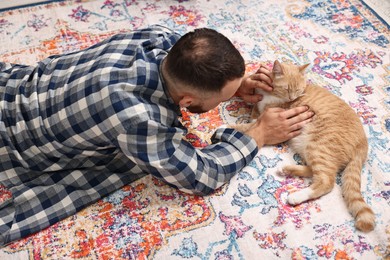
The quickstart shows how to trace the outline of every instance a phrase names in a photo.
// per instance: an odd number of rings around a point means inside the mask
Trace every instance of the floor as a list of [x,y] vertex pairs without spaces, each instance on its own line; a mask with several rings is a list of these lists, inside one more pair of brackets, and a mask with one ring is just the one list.
[[29,5],[35,4],[43,2],[49,2],[46,0],[6,0],[4,1],[0,1],[0,11],[3,9],[7,9],[17,7]]

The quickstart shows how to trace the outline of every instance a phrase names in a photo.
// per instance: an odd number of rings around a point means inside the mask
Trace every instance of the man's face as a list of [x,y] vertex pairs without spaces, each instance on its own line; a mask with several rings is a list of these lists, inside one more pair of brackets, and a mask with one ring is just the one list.
[[243,78],[240,78],[230,81],[229,80],[219,93],[214,92],[208,93],[203,93],[199,99],[195,102],[194,102],[189,106],[186,108],[192,113],[203,113],[215,108],[216,107],[222,102],[229,100],[237,91],[241,84]]

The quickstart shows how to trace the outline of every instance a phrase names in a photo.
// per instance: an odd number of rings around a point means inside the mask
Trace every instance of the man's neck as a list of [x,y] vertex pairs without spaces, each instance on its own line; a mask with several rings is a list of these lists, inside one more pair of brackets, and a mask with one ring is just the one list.
[[179,102],[181,98],[179,94],[177,92],[177,88],[174,87],[177,86],[177,85],[175,81],[168,73],[166,67],[166,60],[165,58],[162,62],[162,76],[165,83],[165,85],[166,91],[169,96],[173,100],[175,104],[179,104]]

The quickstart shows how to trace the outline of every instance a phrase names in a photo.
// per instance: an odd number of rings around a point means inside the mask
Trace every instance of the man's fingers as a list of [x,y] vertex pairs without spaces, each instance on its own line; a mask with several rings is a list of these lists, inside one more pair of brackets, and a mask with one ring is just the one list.
[[268,92],[272,92],[273,88],[272,85],[267,84],[269,83],[260,82],[262,81],[257,81],[256,83],[256,87]]
[[299,130],[293,131],[288,134],[288,140],[293,138],[301,134],[302,130],[300,128]]
[[285,111],[283,115],[286,117],[284,118],[293,118],[300,114],[301,114],[309,109],[309,107],[307,106],[299,106],[301,107],[296,107]]
[[[290,126],[290,131],[293,132],[300,131],[303,127],[303,126],[312,121],[312,116],[310,116],[310,117],[302,121],[298,121],[298,122]],[[313,114],[313,112],[307,112],[308,115]]]
[[249,103],[256,103],[260,101],[261,101],[263,96],[259,94],[241,94],[241,98],[246,102]]
[[266,67],[264,65],[260,65],[260,66],[256,73],[263,73],[269,76],[270,77],[272,73],[271,70],[270,70]]
[[265,84],[271,86],[269,85],[273,85],[272,84],[271,78],[268,75],[261,73],[262,74],[258,73],[255,73],[250,76],[252,80],[263,81],[264,83]]
[[258,75],[253,74],[252,76],[251,74],[251,80],[252,80],[254,84],[252,85],[254,89],[258,88],[263,90],[266,91],[271,92],[273,90],[272,85],[272,83],[270,83],[270,80],[263,80],[261,79],[262,77]]
[[310,122],[311,121],[314,114],[312,111],[307,111],[305,112],[300,114],[296,116],[289,119],[288,118],[288,123],[292,128],[295,125],[302,125],[302,126],[307,123],[306,121]]

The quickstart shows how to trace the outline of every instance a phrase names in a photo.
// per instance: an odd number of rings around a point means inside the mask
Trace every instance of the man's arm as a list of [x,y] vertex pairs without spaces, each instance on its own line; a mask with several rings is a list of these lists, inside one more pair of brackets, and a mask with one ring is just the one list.
[[227,182],[253,159],[258,151],[256,143],[253,139],[233,129],[225,128],[217,129],[212,139],[214,143],[202,149],[198,149],[194,147],[188,142],[183,140],[184,132],[182,129],[171,127],[165,127],[153,121],[147,121],[139,124],[133,129],[124,134],[118,136],[118,142],[119,146],[125,155],[144,171],[152,174],[156,177],[185,192],[201,195],[205,195],[209,194]]

